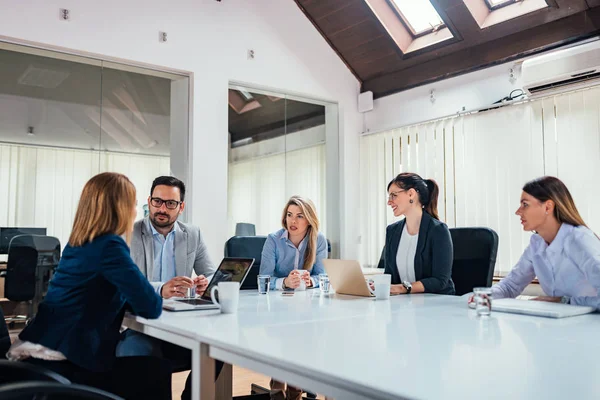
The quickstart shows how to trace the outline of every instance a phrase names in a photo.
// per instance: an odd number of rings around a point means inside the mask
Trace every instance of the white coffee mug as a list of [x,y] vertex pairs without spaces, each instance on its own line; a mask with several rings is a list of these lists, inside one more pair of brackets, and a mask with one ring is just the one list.
[[377,300],[385,300],[389,299],[390,295],[391,285],[391,274],[379,274],[381,275],[376,275],[371,278],[375,287],[374,290],[369,287],[370,292],[375,295]]
[[303,278],[303,275],[310,273],[306,270],[298,270],[299,272],[300,282],[300,286],[295,290],[302,291],[306,290],[306,284]]
[[[213,287],[210,292],[211,298],[214,303],[220,307],[222,313],[233,313],[237,312],[238,307],[239,303],[239,292],[240,286],[239,282],[219,282],[218,285]],[[216,300],[215,293],[218,289],[219,296],[219,301]]]

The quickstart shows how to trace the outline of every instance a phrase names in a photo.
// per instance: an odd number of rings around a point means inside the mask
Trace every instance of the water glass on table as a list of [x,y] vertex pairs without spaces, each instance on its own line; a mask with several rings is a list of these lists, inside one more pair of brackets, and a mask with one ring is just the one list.
[[486,317],[490,316],[492,308],[492,288],[488,287],[477,287],[473,289],[474,296],[473,300],[475,304],[475,308],[478,316]]
[[267,294],[269,290],[271,277],[270,275],[258,275],[257,279],[258,289],[258,293],[261,294]]
[[327,294],[330,290],[330,283],[329,278],[327,274],[319,274],[319,285],[321,293]]

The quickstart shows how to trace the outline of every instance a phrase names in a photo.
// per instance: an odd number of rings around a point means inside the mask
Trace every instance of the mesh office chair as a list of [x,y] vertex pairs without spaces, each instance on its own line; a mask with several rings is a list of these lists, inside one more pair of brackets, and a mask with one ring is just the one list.
[[50,236],[32,235],[25,235],[14,236],[9,245],[7,268],[2,274],[5,278],[5,297],[12,301],[19,302],[29,302],[27,314],[5,319],[9,322],[26,322],[36,314],[38,305],[43,299],[47,285],[52,275],[53,271],[58,265],[60,258],[60,243],[58,239]]
[[255,236],[256,232],[255,225],[250,223],[237,223],[236,226],[236,230],[235,235],[238,236]]
[[258,286],[257,277],[260,270],[262,250],[267,236],[234,236],[226,242],[224,251],[225,257],[242,257],[253,258],[255,259],[254,263],[242,285],[240,290],[257,290]]
[[450,228],[450,232],[453,242],[454,256],[452,270],[452,279],[455,285],[456,293],[459,296],[471,292],[474,287],[491,287],[496,260],[498,245],[498,236],[496,232],[488,228]]

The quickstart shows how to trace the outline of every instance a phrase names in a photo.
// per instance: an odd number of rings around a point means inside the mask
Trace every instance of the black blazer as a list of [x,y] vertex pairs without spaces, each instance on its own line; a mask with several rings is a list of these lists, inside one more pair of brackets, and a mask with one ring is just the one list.
[[[449,230],[446,224],[432,217],[424,211],[421,221],[414,263],[415,273],[415,278],[423,284],[426,293],[446,294],[451,295],[455,294],[455,288],[451,277],[453,258],[453,246]],[[387,226],[385,246],[382,256],[386,274],[391,274],[392,284],[401,284],[401,279],[397,268],[396,257],[401,237],[405,224],[405,219]]]

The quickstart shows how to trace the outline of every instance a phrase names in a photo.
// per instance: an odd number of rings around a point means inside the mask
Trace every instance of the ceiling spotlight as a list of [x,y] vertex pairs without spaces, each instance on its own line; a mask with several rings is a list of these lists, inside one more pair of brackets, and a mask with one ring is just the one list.
[[35,136],[34,129],[34,127],[33,126],[29,126],[27,130],[28,137],[29,136]]

